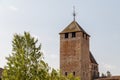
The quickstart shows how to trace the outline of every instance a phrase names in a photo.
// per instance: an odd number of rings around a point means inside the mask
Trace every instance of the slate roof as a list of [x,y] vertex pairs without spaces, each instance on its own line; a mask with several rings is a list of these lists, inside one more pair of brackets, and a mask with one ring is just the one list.
[[89,34],[87,34],[83,28],[75,21],[73,21],[61,32],[60,33],[60,34],[64,33],[77,32],[82,32],[88,35],[89,36]]
[[90,59],[91,63],[98,64],[95,59],[91,52],[89,52],[90,54]]

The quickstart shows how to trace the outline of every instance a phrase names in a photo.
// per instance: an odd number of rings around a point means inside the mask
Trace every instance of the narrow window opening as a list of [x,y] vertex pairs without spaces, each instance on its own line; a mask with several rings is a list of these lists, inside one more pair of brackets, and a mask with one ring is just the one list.
[[65,33],[65,38],[68,38],[68,33]]
[[86,36],[86,41],[87,39],[87,34]]
[[83,34],[83,39],[84,37],[84,32]]
[[65,72],[65,76],[67,76],[67,72]]
[[76,37],[76,33],[74,32],[72,32],[72,37]]
[[73,76],[75,76],[75,72],[73,72]]

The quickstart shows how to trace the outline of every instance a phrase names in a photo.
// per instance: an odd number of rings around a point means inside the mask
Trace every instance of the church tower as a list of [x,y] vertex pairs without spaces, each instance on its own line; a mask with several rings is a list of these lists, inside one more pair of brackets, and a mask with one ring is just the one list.
[[63,75],[67,76],[70,73],[74,74],[73,75],[81,78],[81,80],[92,80],[96,77],[98,77],[98,65],[94,58],[90,52],[89,45],[89,41],[90,35],[86,32],[85,31],[75,20],[75,19],[61,32],[60,33],[60,69]]
[[[81,80],[88,80],[90,79],[87,79],[89,76],[89,37],[90,37],[81,27],[76,21],[71,22],[73,23],[69,23],[71,24],[67,26],[60,34],[60,70],[63,72],[61,73],[67,76],[69,73],[73,73],[74,76],[78,76],[82,79]],[[84,75],[85,77],[86,79],[85,79],[84,79]]]

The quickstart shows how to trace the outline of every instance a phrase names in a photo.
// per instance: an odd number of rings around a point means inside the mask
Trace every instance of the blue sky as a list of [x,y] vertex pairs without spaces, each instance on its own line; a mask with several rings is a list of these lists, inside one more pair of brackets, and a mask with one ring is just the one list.
[[76,12],[77,16],[76,15],[76,20],[82,27],[85,31],[91,35],[90,42],[90,49],[99,64],[100,72],[100,73],[104,73],[108,70],[114,75],[119,75],[120,73],[120,62],[119,64],[120,58],[120,35],[120,0],[0,0],[0,55],[1,53],[0,60],[0,67],[2,67],[7,64],[6,63],[5,57],[9,56],[11,53],[12,48],[11,43],[14,33],[18,33],[23,34],[24,31],[30,32],[32,36],[38,38],[40,43],[42,43],[42,50],[44,53],[45,59],[51,67],[57,68],[58,70],[59,66],[59,32],[63,30],[68,24],[73,21],[73,15],[72,17],[73,10],[73,6],[77,7],[76,8]]

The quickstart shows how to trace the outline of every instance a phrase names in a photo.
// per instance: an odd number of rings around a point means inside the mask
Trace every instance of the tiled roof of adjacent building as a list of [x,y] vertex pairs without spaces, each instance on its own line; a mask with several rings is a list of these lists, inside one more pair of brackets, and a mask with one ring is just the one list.
[[120,80],[120,76],[110,76],[112,77],[100,78],[94,80]]

